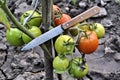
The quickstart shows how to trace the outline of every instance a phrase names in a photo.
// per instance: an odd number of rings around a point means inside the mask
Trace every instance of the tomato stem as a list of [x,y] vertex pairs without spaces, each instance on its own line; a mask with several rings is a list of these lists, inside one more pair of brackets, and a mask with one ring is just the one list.
[[49,55],[49,56],[51,59],[52,61],[53,58],[48,49],[46,46],[47,45],[41,44],[42,49],[46,51],[47,53],[45,54]]
[[81,28],[79,27],[86,25],[90,25],[85,21],[79,25],[78,28]]
[[82,54],[82,65],[85,65],[86,61],[85,58],[85,54]]
[[27,23],[25,24],[27,27],[27,29],[31,29],[33,27],[31,26]]
[[98,26],[94,23],[90,23],[89,25],[89,29],[92,31],[96,29],[97,27]]
[[86,35],[84,36],[88,39],[89,38],[86,32],[87,31],[81,31]]

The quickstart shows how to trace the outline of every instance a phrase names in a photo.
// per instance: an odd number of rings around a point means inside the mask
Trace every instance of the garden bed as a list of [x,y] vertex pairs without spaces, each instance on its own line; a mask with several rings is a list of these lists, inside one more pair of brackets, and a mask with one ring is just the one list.
[[[104,37],[99,40],[99,47],[93,54],[89,55],[86,56],[87,61],[89,66],[89,75],[95,80],[120,80],[120,63],[119,65],[120,59],[120,16],[120,11],[119,13],[120,8],[120,4],[115,2],[115,0],[77,0],[76,6],[68,0],[54,0],[54,4],[58,5],[62,10],[63,12],[68,14],[72,17],[73,17],[88,9],[93,6],[98,5],[100,8],[101,6],[101,12],[97,15],[87,20],[89,22],[97,22],[101,23],[105,26],[106,32]],[[41,48],[39,47],[34,48],[34,50],[32,50],[25,52],[21,52],[20,49],[24,46],[20,47],[15,47],[10,45],[6,40],[5,35],[6,29],[4,25],[0,24],[0,80],[44,80],[44,67],[43,52]],[[8,5],[13,14],[17,17],[18,21],[22,13],[28,10],[33,9],[31,6],[31,0],[27,0],[27,2],[26,4],[26,0],[8,0]],[[80,55],[77,49],[74,55],[76,56]],[[63,77],[66,77],[67,75],[68,74],[64,74]],[[70,79],[67,80],[74,80],[69,76]],[[87,80],[86,77],[85,80]]]

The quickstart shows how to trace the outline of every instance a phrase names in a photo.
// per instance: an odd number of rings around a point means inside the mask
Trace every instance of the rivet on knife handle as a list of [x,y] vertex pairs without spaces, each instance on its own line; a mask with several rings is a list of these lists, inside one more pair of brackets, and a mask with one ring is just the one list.
[[78,23],[91,17],[100,12],[100,7],[96,6],[95,6],[91,8],[77,16],[66,22],[62,25],[63,29],[67,29],[67,28],[71,27],[77,23]]

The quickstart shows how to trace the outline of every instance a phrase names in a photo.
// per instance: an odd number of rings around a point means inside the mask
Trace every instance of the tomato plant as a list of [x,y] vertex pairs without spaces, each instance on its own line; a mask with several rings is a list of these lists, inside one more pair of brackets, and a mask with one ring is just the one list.
[[72,18],[67,14],[62,14],[61,17],[55,18],[54,20],[55,26],[57,26],[66,22],[70,20]]
[[62,35],[60,36],[59,36],[55,42],[55,48],[59,56],[60,55],[65,55],[70,53],[73,52],[74,46],[74,39],[71,37],[67,35]]
[[[71,37],[67,35],[62,35],[56,40],[55,44],[55,48],[58,54],[58,56],[54,58],[53,63],[53,67],[56,73],[60,73],[60,74],[64,72],[68,69],[68,66],[70,69],[69,68],[69,73],[72,77],[76,78],[80,78],[83,77],[87,74],[88,70],[87,62],[83,64],[83,60],[81,58],[73,59],[72,59],[70,63],[70,67],[68,65],[69,65],[69,61],[67,57],[65,55],[69,53],[72,53],[75,45],[74,39]],[[41,20],[41,15],[36,12],[35,11],[32,17],[28,22],[27,24],[31,26],[33,26],[28,30],[35,36],[33,36],[22,26],[18,23],[12,14],[6,14],[12,21],[14,24],[20,27],[16,27],[24,32],[28,33],[27,35],[18,30],[12,30],[12,28],[9,30],[7,30],[6,35],[7,40],[10,44],[15,46],[19,46],[24,44],[24,42],[27,43],[32,39],[40,35],[41,33],[40,29],[36,26],[40,26]],[[92,33],[88,33],[90,34],[87,34],[87,37],[83,36],[81,37],[79,42],[81,47],[82,44],[82,48],[80,48],[80,51],[86,54],[92,53],[96,48],[95,46],[98,46],[98,42],[95,37],[97,35],[91,37]],[[60,11],[60,9],[59,7],[55,7],[57,8],[56,11],[53,5],[53,14],[55,15],[54,21],[55,19],[55,25],[57,26],[64,23],[65,22],[71,19],[71,17],[67,14],[61,14],[60,18],[55,16],[58,15],[56,12]],[[45,54],[47,53],[51,53],[53,52],[49,51],[51,47],[50,48],[43,44],[44,46],[42,47],[45,53],[44,55],[48,57],[45,57],[45,60],[48,68],[47,69],[45,65],[46,70],[44,71],[50,70],[50,72],[46,72],[47,74],[45,75],[48,75],[48,73],[51,73],[49,76],[46,76],[46,80],[48,77],[50,80],[54,80],[49,78],[50,77],[54,75],[52,75],[51,61],[53,61],[46,58],[52,58],[49,56]],[[44,8],[49,10],[45,11],[42,11],[45,13],[45,18],[43,18],[45,22],[44,21],[43,26],[50,26],[51,21],[51,17],[47,15],[51,14],[48,12],[52,11],[48,8],[48,4],[44,5],[43,4],[42,10],[44,6]],[[27,11],[21,16],[20,21],[22,25],[24,21],[24,20],[34,11]],[[86,41],[86,46],[84,47],[83,43],[81,43],[82,41],[82,37],[84,37],[84,41]],[[5,13],[10,12],[6,6],[4,6],[5,8],[3,8],[5,12]],[[92,50],[90,49],[91,45],[94,50]],[[1,1],[0,2],[1,5],[3,2],[5,0]],[[87,31],[86,28],[87,27],[84,27],[85,31]],[[89,44],[87,44],[87,39],[88,41]],[[48,1],[44,0],[42,2],[46,1],[46,2]],[[92,41],[94,38],[94,43]],[[3,7],[3,5],[2,4],[1,8]],[[47,16],[49,17],[46,18],[46,16]],[[30,37],[26,36],[29,35]],[[79,33],[75,34],[76,35]],[[92,45],[94,44],[94,46]],[[88,47],[89,45],[90,47]],[[50,66],[49,64],[50,62]],[[88,49],[85,49],[86,48]],[[51,69],[48,69],[49,68]]]
[[105,30],[104,26],[100,23],[94,23],[92,26],[94,31],[95,31],[99,39],[103,37],[105,34]]
[[98,39],[96,33],[93,31],[87,31],[85,36],[85,34],[80,37],[78,41],[78,46],[77,46],[79,50],[80,51],[84,53],[85,54],[91,54],[92,53],[97,49],[98,45]]
[[9,29],[11,30],[7,29],[6,34],[6,38],[9,44],[10,44],[14,46],[20,46],[24,44],[23,40],[22,39],[22,33],[19,29],[15,28],[11,28]]
[[63,56],[62,57],[60,56],[56,56],[53,61],[53,67],[55,72],[60,74],[65,72],[67,69],[69,65],[69,61],[67,57]]
[[[38,26],[39,27],[41,23],[42,19],[42,18],[41,14],[40,14],[35,11],[32,16],[30,20],[28,20],[28,25],[33,26]],[[21,15],[20,20],[21,24],[23,24],[23,23],[26,17],[27,18],[33,11],[34,10],[30,10],[25,12]]]
[[88,72],[88,64],[86,62],[84,63],[82,58],[73,58],[70,62],[68,73],[73,77],[76,78],[81,78],[85,76],[86,76],[86,75]]
[[[28,30],[36,37],[42,34],[41,30],[36,26],[33,26]],[[23,33],[22,36],[22,40],[23,38],[24,43],[26,43],[26,44],[32,40],[29,36]]]

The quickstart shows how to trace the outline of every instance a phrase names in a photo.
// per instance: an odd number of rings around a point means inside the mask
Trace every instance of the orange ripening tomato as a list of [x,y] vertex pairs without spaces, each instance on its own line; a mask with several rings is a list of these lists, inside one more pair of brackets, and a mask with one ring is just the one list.
[[57,17],[55,16],[61,15],[62,11],[61,13],[61,8],[56,5],[53,5],[53,19]]
[[60,11],[61,11],[60,7],[56,6],[58,5],[53,5],[53,12]]
[[70,20],[72,18],[67,14],[61,14],[63,15],[59,18],[55,18],[54,21],[56,26],[57,26],[66,22]]
[[96,33],[93,31],[87,31],[86,33],[88,37],[84,36],[82,36],[80,37],[78,42],[78,46],[77,46],[79,51],[85,54],[91,54],[92,53],[97,49],[98,45],[98,39]]

